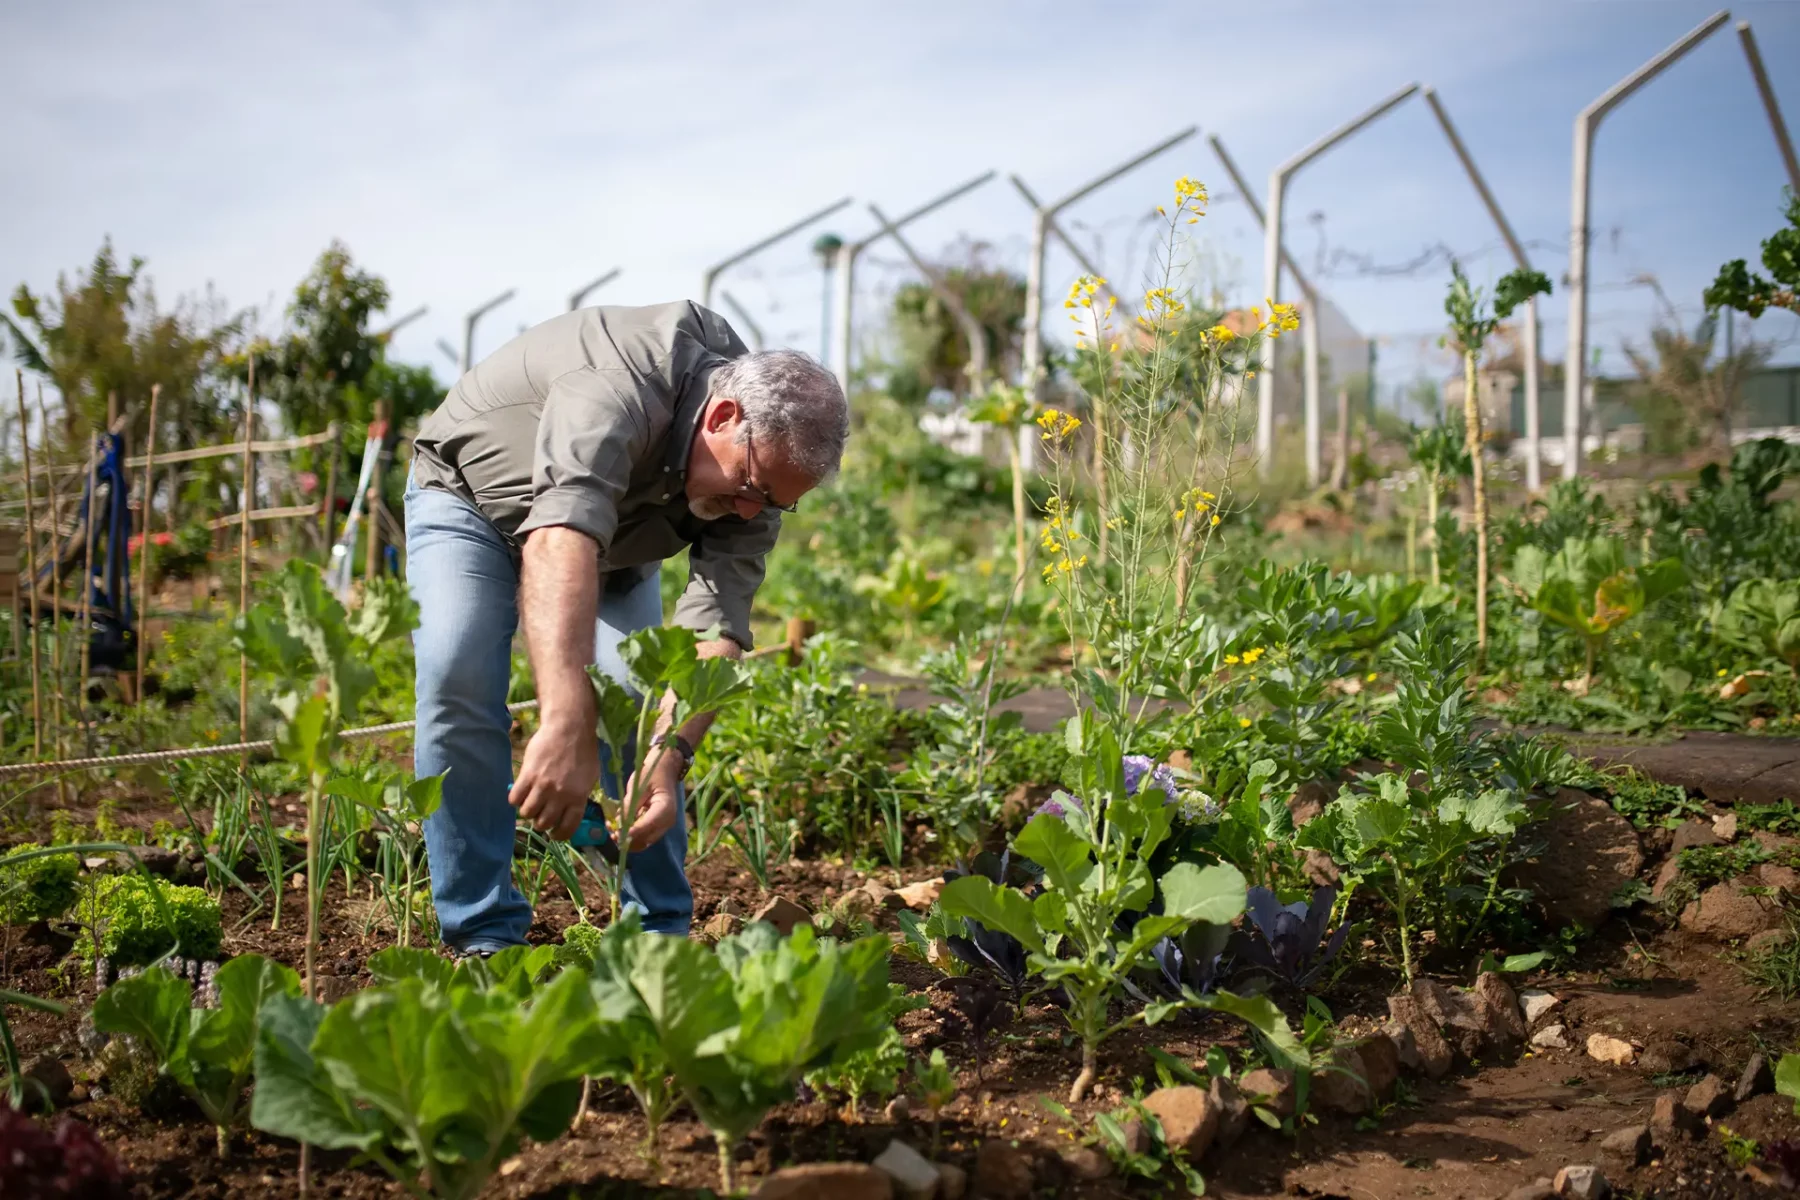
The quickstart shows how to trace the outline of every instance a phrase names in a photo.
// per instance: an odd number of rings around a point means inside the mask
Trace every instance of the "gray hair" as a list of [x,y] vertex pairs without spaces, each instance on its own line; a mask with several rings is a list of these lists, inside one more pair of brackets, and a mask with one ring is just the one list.
[[715,371],[710,384],[710,394],[736,400],[743,414],[743,435],[759,438],[802,474],[820,481],[837,471],[849,433],[849,416],[846,398],[835,376],[815,359],[800,351],[784,349],[749,353],[726,363]]

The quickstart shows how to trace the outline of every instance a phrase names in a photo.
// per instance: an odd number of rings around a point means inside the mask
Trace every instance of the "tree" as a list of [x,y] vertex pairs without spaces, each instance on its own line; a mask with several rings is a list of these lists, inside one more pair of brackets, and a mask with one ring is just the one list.
[[1704,302],[1710,311],[1729,308],[1744,312],[1755,320],[1768,308],[1782,308],[1800,314],[1800,195],[1790,188],[1786,192],[1786,228],[1778,231],[1762,242],[1762,262],[1772,278],[1750,273],[1743,258],[1724,264],[1713,284],[1704,291]]
[[[301,281],[287,310],[288,331],[274,342],[256,348],[258,391],[276,404],[290,433],[307,434],[321,431],[333,422],[368,422],[377,392],[366,384],[383,355],[384,339],[368,330],[371,316],[387,307],[389,288],[379,276],[357,269],[347,248],[335,240],[320,256],[309,275]],[[363,411],[352,411],[353,401]]]
[[[917,401],[934,388],[944,388],[962,396],[969,391],[970,346],[960,321],[927,282],[909,282],[895,292],[889,322],[898,344],[889,390],[900,400]],[[1025,302],[1025,281],[1004,269],[986,265],[977,246],[966,249],[964,263],[941,270],[940,278],[984,328],[988,341],[986,357],[990,374],[1009,378],[1020,353]]]
[[1652,328],[1648,353],[1627,343],[1624,349],[1639,378],[1639,386],[1647,395],[1641,407],[1648,415],[1657,413],[1660,400],[1675,411],[1665,415],[1665,422],[1685,424],[1691,420],[1700,430],[1711,430],[1727,454],[1731,445],[1732,420],[1745,379],[1768,360],[1772,348],[1751,341],[1715,358],[1718,323],[1714,314],[1702,318],[1691,334],[1673,324],[1674,312],[1671,306],[1667,311],[1671,323]]

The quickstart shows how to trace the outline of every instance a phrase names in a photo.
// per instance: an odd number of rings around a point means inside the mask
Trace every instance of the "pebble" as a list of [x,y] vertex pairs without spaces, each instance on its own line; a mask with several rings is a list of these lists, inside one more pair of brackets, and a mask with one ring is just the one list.
[[1561,1000],[1549,992],[1533,989],[1525,989],[1519,993],[1519,1001],[1527,1026],[1534,1025],[1543,1016],[1561,1004]]
[[1610,1186],[1604,1175],[1597,1166],[1586,1164],[1564,1166],[1557,1174],[1553,1182],[1556,1195],[1574,1200],[1603,1200],[1610,1192]]
[[1636,1059],[1636,1052],[1632,1044],[1622,1039],[1599,1033],[1589,1035],[1586,1044],[1587,1055],[1595,1060],[1617,1066],[1628,1066]]
[[892,1200],[894,1189],[891,1177],[871,1165],[859,1163],[814,1163],[784,1168],[766,1176],[753,1195],[760,1200]]
[[1569,1049],[1569,1044],[1565,1035],[1566,1027],[1561,1024],[1553,1024],[1539,1030],[1531,1037],[1531,1045],[1538,1049]]
[[1733,1093],[1730,1087],[1716,1074],[1708,1074],[1688,1090],[1683,1102],[1684,1107],[1698,1116],[1715,1118],[1727,1115],[1734,1107]]
[[1734,1102],[1741,1104],[1759,1095],[1772,1091],[1774,1087],[1773,1073],[1768,1058],[1760,1053],[1752,1056],[1739,1079],[1733,1094]]
[[1647,1125],[1636,1125],[1617,1130],[1602,1141],[1601,1148],[1603,1153],[1621,1160],[1631,1167],[1635,1167],[1647,1158],[1652,1144],[1650,1130]]

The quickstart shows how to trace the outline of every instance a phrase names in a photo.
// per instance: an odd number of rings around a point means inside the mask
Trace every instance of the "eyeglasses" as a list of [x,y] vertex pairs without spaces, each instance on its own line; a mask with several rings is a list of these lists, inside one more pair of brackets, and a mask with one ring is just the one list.
[[[798,501],[788,505],[779,504],[763,490],[748,479],[738,488],[737,495],[766,508],[771,508],[784,513],[792,514],[798,511]],[[754,468],[754,443],[746,427],[745,433],[746,455],[746,470],[747,476]]]

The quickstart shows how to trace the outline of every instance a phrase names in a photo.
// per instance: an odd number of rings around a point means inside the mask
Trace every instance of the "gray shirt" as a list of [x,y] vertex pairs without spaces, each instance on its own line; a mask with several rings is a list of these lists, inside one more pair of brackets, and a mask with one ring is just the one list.
[[558,525],[578,530],[595,540],[609,589],[629,586],[645,578],[652,566],[688,547],[690,574],[673,623],[699,632],[717,626],[747,650],[752,644],[749,611],[781,524],[776,510],[766,509],[748,521],[733,517],[707,522],[691,515],[685,494],[687,460],[714,369],[748,349],[719,315],[690,302],[644,307],[593,307],[553,318],[519,335],[464,374],[422,426],[415,442],[414,477],[419,486],[453,492],[483,512],[515,551],[531,530]]

